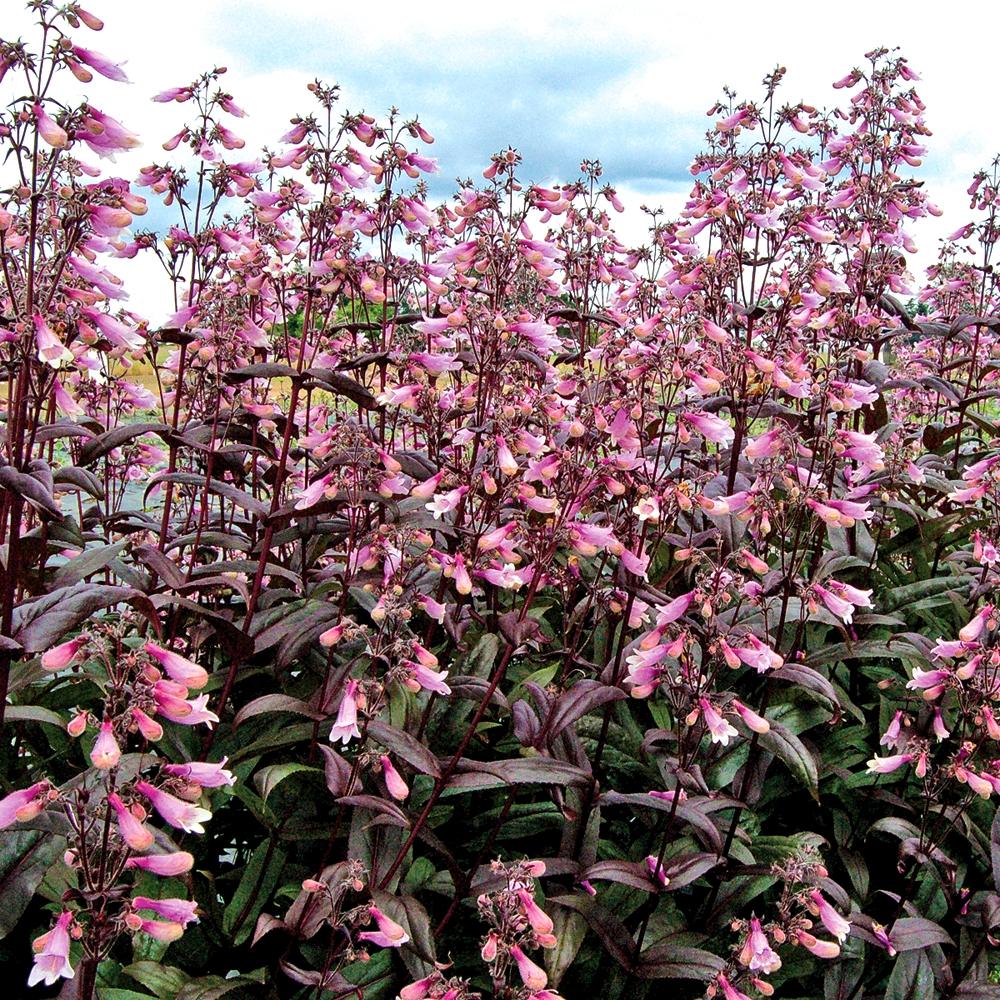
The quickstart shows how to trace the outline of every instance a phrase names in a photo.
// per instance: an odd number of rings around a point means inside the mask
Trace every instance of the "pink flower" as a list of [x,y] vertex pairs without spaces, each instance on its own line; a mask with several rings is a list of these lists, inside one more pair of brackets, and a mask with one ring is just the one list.
[[880,740],[880,745],[892,748],[896,746],[900,736],[903,712],[897,709],[886,731]]
[[59,671],[72,663],[80,649],[87,643],[86,637],[79,637],[51,648],[44,653],[41,658],[41,666],[47,671]]
[[739,957],[742,964],[754,971],[760,971],[769,974],[781,967],[781,959],[773,950],[766,935],[763,931],[758,918],[752,917],[750,921],[750,931]]
[[236,780],[235,776],[229,771],[225,769],[226,757],[219,763],[200,762],[196,761],[180,764],[165,764],[162,769],[165,773],[178,777],[184,778],[204,788],[213,788],[225,786],[232,786]]
[[126,868],[138,868],[159,876],[168,877],[180,875],[190,871],[194,863],[194,858],[190,853],[183,851],[178,851],[172,853],[130,857],[126,862]]
[[380,947],[388,947],[397,948],[409,941],[409,935],[405,932],[404,928],[383,913],[375,904],[370,904],[369,911],[378,926],[378,931],[365,931],[358,934],[358,938]]
[[132,904],[134,909],[151,911],[168,921],[179,923],[184,926],[192,922],[198,922],[197,909],[197,902],[177,898],[168,898],[154,899],[142,896],[133,897]]
[[751,440],[744,449],[744,453],[751,462],[762,458],[771,457],[779,453],[781,449],[781,428],[774,428]]
[[130,713],[139,731],[143,737],[151,742],[157,742],[163,737],[163,727],[140,708],[134,707],[130,709]]
[[390,795],[398,801],[404,801],[409,795],[409,788],[387,754],[383,754],[380,758],[385,782]]
[[117,82],[128,82],[128,78],[120,66],[112,62],[106,57],[96,52],[74,45],[72,51],[77,60],[90,67],[103,76]]
[[768,720],[750,709],[737,699],[733,699],[730,703],[730,707],[740,716],[745,725],[752,731],[761,734],[766,733],[770,731],[770,724]]
[[26,788],[12,792],[0,800],[0,829],[4,829],[17,821],[22,821],[30,819],[37,815],[44,806],[50,786],[48,780],[42,780]]
[[431,987],[438,977],[438,973],[432,973],[431,975],[410,984],[399,991],[399,1000],[425,1000],[429,993]]
[[347,682],[346,689],[340,704],[335,722],[331,730],[330,737],[331,742],[340,741],[344,746],[354,738],[360,738],[360,731],[358,727],[358,698],[359,682],[352,679]]
[[839,942],[844,942],[850,930],[850,923],[838,913],[817,889],[810,892],[811,908],[820,918],[827,930],[837,938]]
[[139,929],[154,939],[163,943],[170,943],[180,938],[183,934],[184,926],[177,922],[168,922],[153,920],[141,920]]
[[960,639],[964,642],[973,642],[978,640],[986,626],[987,622],[994,613],[994,606],[987,603],[958,633]]
[[701,714],[710,733],[712,742],[727,746],[730,738],[738,735],[738,731],[720,715],[707,699],[701,698],[698,703],[701,710]]
[[884,757],[877,757],[869,760],[867,764],[869,772],[881,774],[891,773],[908,764],[914,759],[914,754],[909,753]]
[[836,943],[819,940],[811,934],[803,930],[796,930],[795,935],[797,941],[813,954],[820,958],[831,959],[838,957],[840,953],[840,947]]
[[123,802],[117,794],[113,792],[108,794],[107,801],[110,807],[116,812],[120,835],[125,843],[134,851],[146,851],[154,844],[154,835],[135,815]]
[[517,965],[519,975],[525,987],[533,991],[544,989],[547,983],[547,975],[541,968],[525,955],[522,949],[517,945],[513,945],[510,949],[510,954]]
[[135,787],[137,792],[147,797],[165,822],[188,833],[205,833],[202,822],[211,819],[210,811],[180,799],[144,781],[139,781]]
[[198,690],[206,685],[210,676],[205,669],[177,653],[165,649],[151,642],[147,642],[144,647],[146,653],[158,661],[172,680],[188,688]]
[[725,1000],[751,1000],[747,995],[732,985],[724,974],[720,972],[717,976],[716,981],[718,985],[721,989]]
[[711,442],[726,446],[734,441],[735,433],[729,424],[720,418],[704,413],[685,412],[680,416],[683,422],[691,425],[702,437]]
[[41,315],[35,313],[33,320],[38,360],[57,370],[74,358],[72,352],[68,350],[62,342],[50,329]]
[[49,146],[59,149],[66,147],[68,143],[68,135],[47,113],[41,105],[37,103],[33,105],[33,110],[39,135]]
[[451,694],[451,689],[445,682],[449,671],[435,671],[421,664],[411,661],[406,664],[412,672],[413,681],[416,685],[415,691],[419,689],[428,690],[446,696]]
[[554,925],[551,919],[537,904],[528,889],[522,888],[517,891],[517,895],[529,924],[537,936],[547,936],[553,933]]
[[27,982],[29,987],[42,982],[49,986],[55,984],[59,978],[73,979],[74,971],[69,962],[70,944],[69,929],[73,922],[73,913],[67,910],[62,912],[52,928],[33,942],[34,964]]
[[118,743],[114,736],[112,722],[106,719],[101,724],[98,735],[90,753],[91,762],[97,768],[103,770],[111,769],[119,763],[121,756],[121,751]]

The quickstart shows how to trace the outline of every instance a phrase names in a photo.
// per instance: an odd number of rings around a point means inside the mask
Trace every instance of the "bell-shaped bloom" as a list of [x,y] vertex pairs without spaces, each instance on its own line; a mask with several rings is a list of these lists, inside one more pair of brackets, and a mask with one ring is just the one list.
[[69,910],[61,912],[53,928],[33,941],[34,963],[27,982],[28,987],[41,983],[50,986],[54,984],[61,978],[73,979],[74,971],[69,962],[70,946],[70,937],[69,930],[73,920],[73,913]]
[[358,934],[358,938],[380,947],[390,947],[397,948],[409,941],[409,935],[405,932],[404,928],[383,913],[375,904],[370,904],[369,911],[378,926],[378,931],[365,931]]
[[187,873],[192,869],[194,862],[193,854],[183,851],[171,852],[173,853],[138,856],[131,856],[126,862],[126,867],[140,869],[162,877],[171,877]]
[[730,707],[738,714],[744,723],[752,731],[761,734],[766,733],[770,731],[770,724],[768,720],[752,710],[737,699],[733,699],[730,703]]
[[510,950],[510,955],[514,960],[517,966],[519,975],[525,987],[533,991],[544,989],[547,983],[547,976],[543,969],[531,960],[518,945],[513,945]]
[[870,759],[867,763],[869,772],[881,774],[891,773],[912,762],[914,758],[914,754],[910,753],[905,753],[886,757],[878,757]]
[[360,730],[358,726],[358,697],[359,683],[351,678],[347,683],[343,697],[340,704],[335,722],[330,733],[330,742],[340,741],[344,746],[355,738],[360,738]]
[[197,905],[196,901],[177,898],[165,898],[155,899],[143,896],[137,896],[132,899],[132,907],[137,910],[144,910],[153,912],[167,921],[179,923],[184,926],[192,922],[198,922]]
[[692,427],[704,438],[708,441],[726,446],[734,441],[735,433],[729,423],[722,419],[709,414],[701,413],[686,412],[681,415],[681,420]]
[[326,630],[319,636],[320,645],[326,648],[330,648],[338,643],[343,636],[345,629],[344,624],[337,624]]
[[38,360],[43,363],[55,369],[59,369],[65,364],[72,361],[74,356],[53,331],[49,327],[41,315],[35,314],[33,321]]
[[753,971],[759,971],[769,974],[781,967],[781,959],[773,950],[767,937],[762,928],[758,918],[752,917],[750,921],[750,930],[743,948],[739,956],[741,964]]
[[781,449],[781,428],[774,428],[749,441],[743,452],[751,462],[767,457],[771,457],[779,453]]
[[707,699],[701,698],[698,703],[704,722],[710,733],[712,742],[727,746],[730,738],[737,736],[738,732],[712,705]]
[[429,994],[431,988],[435,982],[439,978],[439,974],[435,972],[429,976],[411,983],[399,991],[399,1000],[425,1000]]
[[204,668],[175,652],[163,648],[152,642],[147,642],[144,647],[146,653],[158,662],[173,681],[188,688],[198,690],[206,685],[210,676]]
[[50,787],[48,780],[42,780],[24,789],[15,791],[0,799],[0,830],[4,829],[15,822],[31,819],[41,811],[47,798]]
[[553,934],[554,925],[552,920],[537,904],[527,888],[517,889],[517,895],[529,924],[536,935],[544,936]]
[[78,637],[55,646],[46,651],[41,658],[41,665],[43,669],[50,671],[58,671],[70,665],[76,657],[79,651],[86,643],[87,639],[83,637]]
[[66,147],[69,142],[67,132],[54,121],[40,104],[33,104],[33,110],[39,135],[49,146],[59,149]]
[[154,689],[154,696],[157,702],[157,709],[159,713],[171,721],[184,725],[195,725],[203,723],[212,728],[213,724],[219,721],[219,717],[207,707],[209,695],[203,694],[191,700],[179,699],[173,696],[163,694],[163,689],[159,686],[164,682],[158,682]]
[[184,928],[183,924],[173,921],[144,920],[140,922],[138,929],[161,943],[168,943],[178,940],[183,934]]
[[724,1000],[751,1000],[747,995],[732,985],[724,974],[720,972],[717,976],[715,981],[719,989],[721,989]]
[[116,792],[108,793],[107,800],[108,804],[116,813],[120,835],[125,843],[134,851],[146,851],[154,844],[154,835],[135,815],[123,802]]
[[959,632],[959,638],[964,642],[973,642],[979,639],[988,621],[994,612],[994,606],[991,604],[986,604]]
[[226,757],[220,763],[213,763],[196,761],[178,764],[167,764],[162,767],[163,772],[175,777],[179,777],[192,782],[204,788],[214,788],[233,785],[236,780],[235,776],[229,771],[225,769]]
[[94,767],[103,770],[111,769],[119,763],[121,756],[121,749],[115,737],[111,720],[107,719],[101,723],[97,737],[90,753],[90,758]]
[[836,937],[839,942],[844,942],[850,930],[850,923],[840,915],[818,890],[812,890],[809,895],[811,902],[810,908],[818,916],[828,931]]
[[820,958],[829,959],[837,958],[841,952],[838,943],[819,940],[813,935],[804,930],[796,930],[794,935],[798,942],[813,954]]
[[151,742],[157,742],[163,737],[163,727],[143,710],[137,707],[132,707],[130,711],[133,721],[143,737]]
[[446,696],[451,694],[451,687],[445,683],[449,671],[435,671],[417,662],[409,661],[405,665],[411,670],[413,683],[416,686],[412,688],[415,692],[420,689],[429,691]]
[[211,819],[211,812],[192,803],[184,801],[144,781],[139,781],[135,787],[137,792],[147,797],[161,818],[170,825],[190,833],[204,833],[203,822]]
[[897,745],[900,736],[903,717],[903,711],[897,710],[880,740],[880,745],[893,748]]
[[383,754],[380,758],[384,778],[388,790],[391,796],[398,801],[404,801],[408,796],[410,792],[409,788],[387,754]]
[[93,69],[104,77],[117,82],[128,82],[127,76],[118,64],[112,62],[105,56],[77,45],[72,45],[71,50],[77,60]]
[[659,628],[676,621],[686,613],[697,595],[697,591],[692,591],[675,598],[661,607],[658,613],[656,623]]

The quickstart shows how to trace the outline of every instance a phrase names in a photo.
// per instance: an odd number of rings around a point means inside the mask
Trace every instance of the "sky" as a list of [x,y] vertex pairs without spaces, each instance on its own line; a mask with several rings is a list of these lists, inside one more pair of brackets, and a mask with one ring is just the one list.
[[[782,102],[832,106],[844,95],[830,87],[876,46],[898,47],[922,78],[917,84],[933,134],[920,176],[945,217],[916,224],[915,274],[933,261],[938,239],[969,219],[966,190],[973,172],[1000,152],[993,104],[994,38],[987,5],[975,0],[955,0],[920,13],[925,0],[868,0],[806,5],[779,0],[753,5],[737,0],[608,3],[508,0],[502,5],[340,0],[83,0],[107,25],[98,35],[81,28],[77,42],[122,62],[131,82],[125,86],[97,78],[84,89],[90,101],[139,133],[145,144],[113,165],[121,176],[134,177],[144,163],[169,160],[159,144],[182,126],[187,105],[150,103],[153,93],[189,82],[206,67],[226,65],[225,84],[250,117],[231,123],[251,152],[267,142],[274,149],[292,114],[314,110],[306,85],[316,77],[341,86],[341,109],[382,115],[393,104],[407,117],[416,114],[437,140],[427,152],[439,160],[441,171],[431,182],[431,201],[448,198],[456,177],[479,177],[492,153],[513,144],[524,157],[522,177],[542,183],[575,180],[581,159],[598,159],[627,207],[615,226],[627,244],[642,242],[647,223],[640,204],[678,214],[691,183],[688,167],[712,121],[704,114],[727,85],[743,97],[758,98],[761,78],[778,64],[788,68],[779,96]],[[165,289],[151,257],[118,269],[134,291],[129,306],[158,322],[170,311]],[[0,0],[0,37],[32,39],[31,19],[18,0]],[[160,227],[174,219],[154,208],[144,222]],[[5,85],[3,101],[16,95]]]

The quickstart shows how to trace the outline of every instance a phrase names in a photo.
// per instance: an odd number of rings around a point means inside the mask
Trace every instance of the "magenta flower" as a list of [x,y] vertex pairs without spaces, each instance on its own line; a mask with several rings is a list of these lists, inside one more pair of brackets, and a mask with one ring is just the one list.
[[165,822],[188,833],[204,833],[203,822],[209,820],[212,815],[210,811],[180,799],[144,781],[136,782],[136,791],[148,798],[155,809]]
[[347,682],[345,692],[341,701],[336,719],[330,733],[330,741],[335,743],[339,740],[344,745],[348,744],[353,738],[360,738],[360,730],[358,726],[358,697],[359,683],[352,679]]
[[80,62],[90,67],[103,76],[117,82],[128,82],[128,79],[121,67],[99,53],[74,45],[71,50],[76,58]]
[[736,434],[731,426],[725,421],[709,414],[686,412],[681,415],[681,420],[695,429],[702,437],[711,442],[726,446],[732,443]]
[[813,954],[820,958],[829,959],[838,958],[841,949],[837,943],[820,940],[806,931],[798,930],[793,933],[797,941]]
[[90,753],[91,762],[98,769],[105,770],[115,767],[119,763],[121,756],[120,746],[115,738],[111,720],[106,719],[101,724],[98,735]]
[[752,917],[750,921],[750,931],[744,946],[740,954],[740,963],[754,971],[759,971],[769,974],[781,967],[781,959],[773,950],[758,918]]
[[410,792],[409,788],[393,764],[388,755],[383,754],[380,758],[384,778],[388,790],[391,796],[398,801],[403,801],[408,797]]
[[824,926],[832,934],[841,942],[845,940],[850,930],[850,923],[838,913],[818,890],[812,890],[809,895],[812,904],[811,908],[820,918]]
[[365,931],[358,934],[358,938],[380,947],[388,947],[397,948],[409,941],[409,935],[405,932],[404,928],[387,916],[374,904],[370,904],[369,909],[371,916],[375,919],[378,929],[377,931]]
[[63,669],[72,663],[80,649],[88,642],[84,636],[60,644],[47,650],[41,657],[41,665],[45,670],[56,671]]
[[0,799],[0,829],[4,829],[17,821],[23,821],[33,818],[42,810],[47,799],[50,786],[48,780],[42,780],[24,789],[15,791]]
[[72,979],[75,973],[69,961],[70,945],[69,929],[73,922],[73,913],[67,910],[62,912],[52,928],[33,942],[34,963],[27,982],[28,987],[41,983],[50,986],[54,984],[61,978]]
[[707,699],[701,698],[698,703],[706,726],[710,733],[712,742],[727,746],[730,738],[738,736],[738,732],[711,704]]
[[38,360],[56,369],[73,360],[74,356],[51,330],[41,315],[35,314],[33,321]]
[[178,923],[184,926],[192,922],[198,922],[197,902],[177,898],[166,898],[154,899],[142,896],[137,896],[132,899],[132,905],[134,909],[151,911],[168,921]]
[[190,853],[184,851],[172,852],[174,853],[139,856],[132,856],[126,862],[126,868],[138,868],[159,876],[170,877],[186,873],[193,867],[194,859]]
[[670,879],[665,873],[663,864],[656,855],[646,856],[645,863],[651,878],[655,879],[661,887],[665,888],[669,885]]
[[537,936],[542,937],[552,935],[554,927],[552,919],[538,906],[530,892],[525,888],[517,890],[517,895],[529,924]]
[[62,128],[51,118],[40,104],[36,103],[32,106],[37,125],[38,133],[45,142],[53,148],[60,149],[67,146],[69,139],[66,131]]
[[200,689],[208,683],[209,675],[205,669],[177,653],[163,648],[151,642],[147,642],[144,647],[145,651],[161,665],[171,679],[187,688]]
[[186,779],[204,788],[213,788],[234,785],[236,780],[235,776],[229,771],[225,769],[226,757],[220,763],[196,762],[190,762],[179,764],[167,764],[162,767],[163,772],[170,775]]
[[120,834],[124,842],[134,851],[146,851],[154,844],[154,835],[123,802],[117,794],[113,792],[108,794],[107,799],[108,804],[116,813]]
[[910,753],[905,753],[886,757],[879,757],[869,760],[867,764],[869,772],[881,774],[891,773],[908,764],[914,759],[914,754]]
[[544,989],[547,984],[547,976],[543,969],[531,960],[518,945],[513,945],[510,949],[510,954],[517,966],[519,975],[525,987],[533,991]]

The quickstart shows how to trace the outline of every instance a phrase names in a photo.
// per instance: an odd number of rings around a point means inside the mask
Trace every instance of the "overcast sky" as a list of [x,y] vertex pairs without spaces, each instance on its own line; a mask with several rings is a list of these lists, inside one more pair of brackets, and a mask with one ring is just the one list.
[[[705,115],[725,84],[754,100],[761,77],[779,63],[788,69],[781,99],[831,107],[842,96],[830,84],[863,61],[863,53],[876,46],[898,46],[922,78],[917,85],[934,135],[920,175],[946,216],[917,226],[917,271],[933,260],[937,239],[968,220],[967,188],[971,174],[1000,151],[996,106],[989,96],[995,89],[995,32],[987,4],[957,0],[920,12],[924,4],[849,0],[826,5],[777,2],[753,5],[737,0],[607,3],[509,1],[503,5],[353,0],[84,0],[84,5],[107,22],[104,32],[79,31],[81,43],[123,62],[131,84],[113,84],[98,78],[85,89],[93,103],[141,134],[145,147],[119,160],[116,170],[132,177],[143,162],[168,160],[159,143],[179,129],[188,106],[151,104],[151,94],[189,80],[212,65],[227,65],[226,86],[251,117],[232,125],[247,141],[247,153],[265,142],[273,147],[294,112],[313,110],[305,85],[315,77],[342,85],[342,109],[381,114],[394,103],[406,117],[415,113],[437,140],[429,151],[442,165],[430,193],[445,199],[456,177],[478,176],[493,152],[510,144],[522,151],[525,178],[544,182],[574,179],[583,157],[602,160],[606,179],[618,188],[628,208],[618,225],[627,243],[639,242],[644,232],[643,202],[677,212],[691,183],[687,168],[710,122]],[[151,263],[121,271],[136,286],[130,305],[158,320],[165,305]],[[30,20],[19,0],[0,0],[0,37],[31,37]],[[157,210],[149,220],[161,225],[166,216]],[[15,94],[5,85],[4,101]]]

